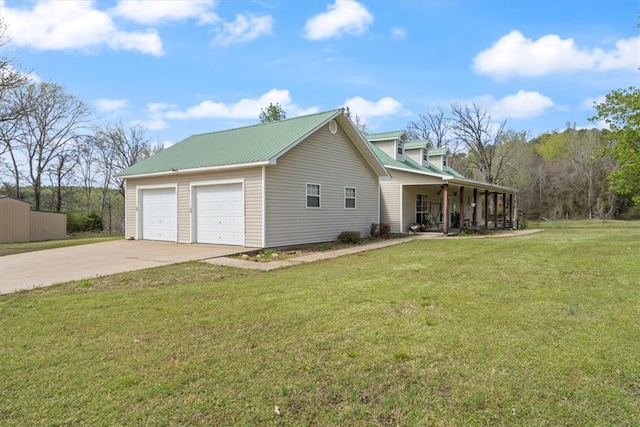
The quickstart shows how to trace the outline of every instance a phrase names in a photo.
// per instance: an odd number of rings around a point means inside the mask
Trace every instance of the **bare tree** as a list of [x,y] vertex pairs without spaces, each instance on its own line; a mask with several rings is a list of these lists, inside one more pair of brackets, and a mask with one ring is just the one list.
[[4,187],[7,193],[18,199],[21,197],[21,181],[23,164],[17,149],[15,141],[19,138],[20,130],[17,120],[0,121],[0,161],[1,173]]
[[598,149],[601,145],[600,134],[597,130],[578,130],[574,128],[564,131],[568,134],[567,139],[568,159],[575,172],[575,185],[578,189],[578,194],[584,194],[584,200],[581,201],[586,211],[584,216],[589,219],[593,218],[596,211],[602,211],[600,206],[603,200],[608,204],[611,196],[606,185],[606,178],[613,169],[614,165],[611,158],[604,156],[597,156]]
[[[25,113],[16,101],[16,91],[27,83],[29,78],[27,73],[20,73],[11,63],[9,58],[2,56],[0,60],[0,166],[0,173],[3,177],[4,186],[15,198],[20,198],[20,178],[21,168],[20,161],[15,151],[14,142],[19,132],[19,128],[16,123],[18,118]],[[9,42],[6,32],[6,26],[0,18],[0,50]],[[10,183],[4,180],[5,176],[10,179]]]
[[368,125],[367,124],[358,114],[354,114],[353,117],[353,123],[357,130],[362,133],[367,133],[368,129]]
[[[70,184],[71,177],[73,177],[75,168],[78,164],[78,160],[77,151],[72,147],[68,147],[57,153],[49,169],[49,182],[51,183],[53,193],[51,199],[51,203],[50,210],[56,212],[61,212],[65,195],[65,184]],[[66,190],[68,194],[73,194],[70,190],[70,185],[68,185]]]
[[493,122],[489,113],[480,109],[475,103],[471,107],[454,103],[451,106],[453,116],[452,131],[456,138],[465,144],[467,151],[467,161],[471,169],[477,171],[478,177],[489,183],[497,183],[501,181],[508,157],[508,151],[500,149],[503,141],[503,135],[506,121],[497,124]]
[[451,119],[445,116],[444,112],[439,106],[438,109],[433,111],[420,113],[417,121],[410,121],[407,125],[407,132],[411,140],[428,140],[437,148],[450,148],[449,144],[451,133]]
[[[29,84],[17,92],[17,101],[22,108],[30,113],[20,116],[18,123],[21,128],[21,132],[17,141],[18,149],[26,160],[26,165],[28,169],[26,179],[32,187],[34,192],[34,207],[37,211],[41,208],[43,180],[44,176],[56,162],[60,160],[58,156],[73,146],[78,133],[83,127],[89,115],[89,110],[82,101],[71,95],[66,94],[61,86],[50,83]],[[65,161],[58,164],[69,165]]]
[[[19,105],[13,102],[14,98],[15,90],[23,86],[28,83],[29,77],[28,73],[22,73],[16,70],[9,58],[2,56],[0,59],[0,122],[13,121],[24,113],[20,110]],[[0,18],[0,49],[4,46],[8,44],[9,40],[6,34],[6,25]]]
[[98,147],[93,143],[95,142],[92,136],[84,136],[78,140],[78,144],[76,148],[76,154],[78,162],[77,167],[77,179],[83,189],[85,202],[85,211],[88,215],[93,208],[92,201],[92,191],[96,185],[100,168],[100,163],[98,155]]
[[162,150],[162,146],[158,145],[154,145],[146,135],[146,129],[140,125],[136,125],[126,128],[121,122],[105,126],[97,130],[94,137],[96,146],[98,147],[100,159],[102,164],[102,171],[106,178],[104,182],[103,191],[104,195],[110,183],[116,183],[122,196],[124,196],[124,183],[120,180],[114,178],[115,173],[129,167]]

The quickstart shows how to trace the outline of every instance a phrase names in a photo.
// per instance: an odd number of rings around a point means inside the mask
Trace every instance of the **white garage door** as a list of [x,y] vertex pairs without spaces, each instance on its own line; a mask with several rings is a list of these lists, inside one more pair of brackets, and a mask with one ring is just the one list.
[[236,245],[244,245],[244,200],[242,183],[199,186],[195,187],[194,193],[195,219],[195,238],[197,243],[206,243]]
[[177,212],[175,188],[141,189],[142,209],[141,219],[142,239],[147,240],[177,241]]

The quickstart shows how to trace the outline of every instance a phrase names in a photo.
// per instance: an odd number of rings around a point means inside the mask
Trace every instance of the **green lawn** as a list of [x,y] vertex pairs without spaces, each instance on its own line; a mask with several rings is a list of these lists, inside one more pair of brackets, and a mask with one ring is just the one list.
[[6,243],[0,244],[0,256],[43,250],[59,248],[63,247],[80,245],[96,243],[105,241],[123,239],[125,235],[121,234],[90,234],[86,235],[74,236],[68,239],[43,241],[20,243]]
[[[0,297],[0,424],[32,426],[57,425],[247,425],[419,426],[480,425],[570,426],[640,425],[640,222],[578,222],[525,237],[472,239],[464,237],[406,242],[393,247],[265,273],[189,263],[57,286]],[[282,414],[273,413],[277,404]]]

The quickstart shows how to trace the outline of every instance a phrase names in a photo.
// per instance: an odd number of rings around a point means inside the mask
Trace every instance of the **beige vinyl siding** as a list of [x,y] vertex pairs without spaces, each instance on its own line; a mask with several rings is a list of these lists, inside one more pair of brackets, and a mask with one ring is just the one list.
[[[381,221],[390,224],[391,228],[391,232],[407,232],[410,225],[415,222],[415,201],[417,193],[427,194],[429,202],[436,203],[440,203],[437,193],[443,183],[440,178],[394,170],[390,170],[394,178],[390,181],[381,181]],[[435,216],[438,212],[433,212]]]
[[383,223],[389,224],[391,232],[396,233],[401,232],[400,211],[400,204],[402,187],[395,180],[395,173],[393,173],[394,179],[390,181],[388,180],[380,180],[380,222]]
[[59,240],[66,238],[66,231],[67,219],[66,214],[46,212],[38,212],[32,211],[29,216],[30,220],[30,241]]
[[395,139],[392,139],[394,140],[379,142],[377,141],[373,143],[382,151],[393,159],[397,159],[396,146]]
[[[359,231],[363,237],[368,235],[371,223],[378,222],[378,178],[340,126],[335,135],[330,133],[327,125],[323,127],[293,148],[277,160],[277,165],[266,167],[266,247],[273,247],[335,240],[341,231]],[[319,184],[321,193],[321,208],[306,208],[306,184]],[[356,209],[345,209],[344,204],[344,187],[356,187]]]
[[30,204],[17,200],[9,198],[2,198],[0,201],[0,243],[28,242],[30,238]]
[[428,162],[423,161],[423,154],[425,150],[424,148],[412,148],[410,149],[405,149],[405,156],[409,157],[410,158],[415,162],[420,165],[427,166]]
[[198,183],[231,180],[243,180],[244,184],[245,210],[245,246],[254,247],[260,247],[262,238],[262,203],[261,167],[253,168],[189,174],[178,174],[171,176],[127,179],[125,200],[126,224],[126,238],[137,238],[136,232],[137,212],[137,192],[138,186],[159,186],[163,185],[172,186],[177,185],[177,216],[178,220],[177,229],[177,239],[179,243],[192,243],[192,213],[191,199],[192,183]]

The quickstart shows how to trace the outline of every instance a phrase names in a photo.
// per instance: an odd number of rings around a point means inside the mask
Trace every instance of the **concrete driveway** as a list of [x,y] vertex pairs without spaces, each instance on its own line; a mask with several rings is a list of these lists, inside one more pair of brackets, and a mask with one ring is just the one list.
[[179,244],[167,242],[118,240],[107,242],[25,253],[0,257],[0,294],[5,294],[20,290],[50,285],[58,283],[89,278],[189,261],[210,259],[250,251],[256,249],[233,246],[194,244]]

